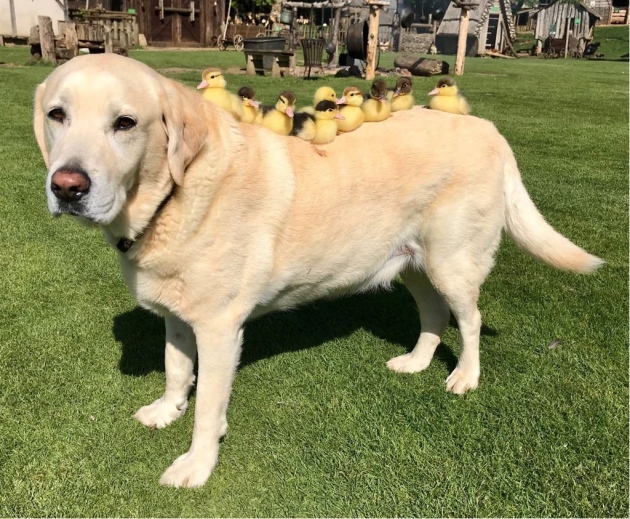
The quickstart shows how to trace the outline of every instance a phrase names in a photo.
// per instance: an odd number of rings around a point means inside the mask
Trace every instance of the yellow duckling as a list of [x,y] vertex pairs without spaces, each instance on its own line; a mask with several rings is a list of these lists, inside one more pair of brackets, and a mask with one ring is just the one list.
[[288,91],[284,91],[280,95],[274,107],[262,116],[261,125],[278,134],[283,135],[289,135],[293,127],[293,121],[296,98],[292,92]]
[[242,105],[243,115],[240,121],[251,124],[255,123],[260,111],[260,103],[255,98],[255,92],[251,87],[246,86],[239,88],[238,95],[242,100]]
[[373,83],[370,90],[370,98],[365,101],[362,105],[362,109],[365,117],[365,122],[378,122],[386,120],[391,114],[391,106],[387,98],[387,86],[385,80],[381,79],[377,79]]
[[206,68],[202,74],[202,80],[197,89],[203,90],[203,97],[207,100],[219,106],[233,115],[238,120],[242,119],[243,112],[240,98],[227,90],[226,89],[226,81],[221,70],[217,68]]
[[392,94],[391,103],[391,111],[394,112],[404,110],[408,110],[412,108],[414,104],[414,99],[412,93],[412,80],[408,77],[405,76],[398,78],[395,89]]
[[345,118],[337,121],[338,132],[349,132],[355,130],[364,123],[365,116],[361,106],[364,100],[362,91],[358,88],[354,86],[350,86],[345,88],[342,96],[339,101],[343,104],[340,109],[340,114]]
[[450,78],[444,78],[439,80],[435,89],[427,94],[434,97],[429,101],[429,108],[436,110],[457,114],[468,115],[470,112],[470,107],[465,98],[461,95],[457,86],[454,80]]
[[327,100],[319,102],[315,107],[315,115],[304,112],[297,113],[295,117],[295,122],[291,134],[299,137],[316,145],[329,143],[333,141],[337,134],[337,120],[344,120],[335,102]]
[[301,109],[300,112],[306,112],[311,114],[315,114],[316,110],[315,108],[319,102],[326,100],[331,101],[337,104],[340,104],[339,100],[334,89],[330,87],[326,86],[322,86],[316,90],[313,100],[313,105]]

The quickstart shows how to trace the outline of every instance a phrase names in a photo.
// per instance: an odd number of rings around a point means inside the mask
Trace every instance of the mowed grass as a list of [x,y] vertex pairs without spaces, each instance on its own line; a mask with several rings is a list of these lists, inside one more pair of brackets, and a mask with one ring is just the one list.
[[[444,391],[444,381],[459,355],[459,332],[450,326],[431,366],[423,374],[397,375],[385,369],[386,360],[413,348],[420,326],[412,299],[399,283],[390,290],[317,303],[289,312],[270,315],[247,325],[242,359],[228,413],[229,431],[221,446],[219,464],[205,487],[192,491],[163,488],[156,483],[162,471],[190,446],[195,396],[185,417],[163,431],[147,430],[131,418],[136,409],[161,395],[164,386],[163,323],[137,306],[121,280],[116,253],[106,245],[99,231],[48,215],[44,192],[45,169],[31,130],[33,88],[53,69],[46,66],[25,67],[27,49],[0,48],[0,92],[0,219],[0,294],[0,516],[73,516],[184,517],[235,516],[318,517],[357,516],[628,517],[628,63],[613,61],[467,59],[465,76],[457,79],[477,115],[493,121],[513,146],[527,188],[542,213],[561,232],[608,263],[597,273],[586,277],[557,272],[536,262],[504,239],[478,304],[484,320],[481,341],[481,384],[477,391],[459,398]],[[193,87],[205,66],[244,66],[242,55],[231,51],[169,52],[134,51],[132,56]],[[231,90],[250,83],[264,102],[271,103],[282,89],[293,89],[305,105],[319,85],[330,84],[338,90],[352,82],[367,87],[366,81],[251,78],[234,74],[226,76]],[[414,78],[416,102],[424,103],[437,78]]]

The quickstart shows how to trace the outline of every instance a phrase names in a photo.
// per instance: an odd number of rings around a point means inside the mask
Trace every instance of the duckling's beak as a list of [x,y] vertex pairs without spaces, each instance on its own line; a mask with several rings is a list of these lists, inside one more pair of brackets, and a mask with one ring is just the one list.
[[249,104],[251,107],[258,108],[260,106],[260,102],[259,102],[255,100],[251,100],[250,98],[249,103]]
[[377,99],[382,102],[386,102],[387,100],[387,95],[385,94],[381,95],[377,98]]
[[286,115],[290,117],[294,117],[294,112],[292,108],[287,108],[285,111]]
[[398,90],[397,88],[393,94],[393,97],[396,97],[400,95],[401,94],[401,90],[399,87]]
[[435,88],[426,95],[430,95],[429,96],[437,95],[439,94],[439,90],[437,87]]
[[335,114],[334,119],[343,120],[347,119],[339,112]]
[[345,96],[340,97],[342,98],[337,99],[335,103],[338,105],[343,105],[347,104],[347,100]]
[[208,83],[205,79],[201,81],[201,83],[195,88],[200,89],[206,88],[208,87]]

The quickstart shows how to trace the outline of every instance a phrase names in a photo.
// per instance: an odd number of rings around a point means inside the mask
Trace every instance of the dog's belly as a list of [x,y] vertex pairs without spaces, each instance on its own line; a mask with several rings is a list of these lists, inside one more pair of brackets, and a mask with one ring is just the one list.
[[300,267],[301,272],[297,273],[287,282],[285,277],[285,283],[274,282],[268,287],[273,296],[255,307],[251,315],[251,319],[273,311],[284,310],[322,298],[330,298],[389,286],[402,271],[410,265],[415,269],[424,269],[424,255],[419,243],[411,242],[397,247],[383,259],[375,263],[372,258],[357,258],[342,268],[337,264],[332,269],[330,264],[326,262],[309,267]]

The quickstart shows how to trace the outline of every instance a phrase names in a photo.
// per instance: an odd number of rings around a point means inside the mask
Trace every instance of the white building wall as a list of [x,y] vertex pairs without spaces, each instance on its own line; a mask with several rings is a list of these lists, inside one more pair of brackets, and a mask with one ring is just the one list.
[[[53,23],[53,30],[57,35],[58,26],[57,22],[64,19],[64,9],[58,4],[64,2],[62,0],[58,3],[54,0],[0,0],[0,35],[25,37],[29,36],[31,27],[38,24],[38,16],[47,16],[51,18]],[[15,26],[13,28],[11,12],[12,5],[15,13]]]

